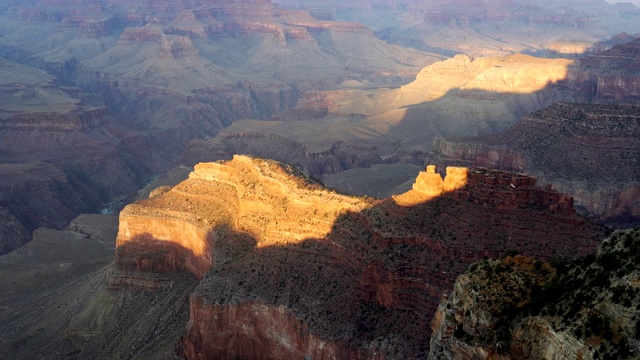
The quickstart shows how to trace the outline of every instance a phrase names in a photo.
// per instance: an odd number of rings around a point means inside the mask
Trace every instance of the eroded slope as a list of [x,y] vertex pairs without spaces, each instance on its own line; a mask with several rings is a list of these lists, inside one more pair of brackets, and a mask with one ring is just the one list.
[[572,358],[595,359],[628,359],[637,358],[640,323],[638,319],[639,298],[638,283],[638,247],[640,243],[640,232],[635,229],[615,233],[601,244],[597,253],[568,262],[557,261],[549,263],[521,256],[509,257],[502,260],[480,262],[473,265],[457,280],[452,293],[442,301],[432,324],[434,331],[429,359],[469,358],[532,359]]

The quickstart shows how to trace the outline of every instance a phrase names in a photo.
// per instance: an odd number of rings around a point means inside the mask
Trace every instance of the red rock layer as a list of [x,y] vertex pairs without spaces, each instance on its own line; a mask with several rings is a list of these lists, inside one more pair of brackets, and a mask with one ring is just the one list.
[[[428,352],[429,324],[442,294],[449,291],[457,275],[471,262],[486,256],[496,257],[509,248],[544,258],[571,257],[593,251],[603,230],[568,211],[551,211],[554,192],[535,188],[533,179],[517,175],[477,170],[464,177],[455,170],[456,179],[466,179],[466,183],[449,186],[453,191],[434,198],[414,189],[403,196],[423,200],[404,206],[401,198],[376,201],[339,195],[297,177],[286,167],[273,162],[236,156],[231,162],[198,165],[188,180],[170,190],[126,208],[121,214],[116,267],[128,271],[188,271],[203,279],[191,299],[191,319],[181,344],[186,358],[420,358]],[[127,280],[126,273],[119,283],[135,284],[135,279]],[[519,193],[512,185],[516,185],[526,192]]]

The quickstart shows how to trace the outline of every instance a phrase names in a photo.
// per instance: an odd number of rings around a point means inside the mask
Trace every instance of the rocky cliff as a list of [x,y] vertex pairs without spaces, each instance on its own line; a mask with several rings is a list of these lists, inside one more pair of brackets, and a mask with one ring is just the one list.
[[635,38],[631,41],[616,45],[610,49],[596,53],[576,61],[563,84],[577,92],[577,99],[583,102],[614,103],[618,102],[633,103],[640,101],[640,78],[637,72],[640,67],[640,39]]
[[[29,233],[41,225],[61,229],[79,213],[100,211],[102,205],[136,190],[142,174],[150,169],[126,153],[123,141],[126,137],[117,138],[122,129],[106,107],[95,98],[78,88],[61,88],[56,85],[54,76],[35,68],[0,59],[0,154],[0,203]],[[26,242],[22,241],[11,241],[11,247],[2,241],[3,254]],[[32,237],[27,233],[26,240]]]
[[440,179],[442,187],[418,179],[415,189],[394,198],[378,200],[341,195],[296,175],[295,171],[280,163],[236,155],[231,161],[197,165],[187,181],[126,208],[121,213],[117,244],[115,270],[109,278],[113,288],[132,287],[159,288],[145,273],[185,271],[202,280],[190,299],[190,321],[182,341],[181,350],[188,358],[234,357],[255,358],[265,356],[301,358],[308,356],[318,357],[395,358],[427,356],[429,332],[428,325],[441,295],[450,289],[456,276],[471,262],[484,256],[497,257],[509,248],[545,258],[571,256],[592,251],[604,231],[572,213],[569,201],[551,190],[535,188],[534,181],[527,177],[485,170],[449,169],[444,180],[431,169],[427,173]]
[[553,183],[560,190],[573,196],[580,209],[601,221],[621,224],[638,222],[638,209],[637,198],[639,175],[640,145],[637,141],[639,128],[638,116],[640,109],[634,105],[585,105],[560,103],[523,117],[518,124],[504,133],[478,138],[438,139],[434,142],[433,161],[440,165],[484,166],[534,174],[543,182]]
[[549,263],[522,256],[508,257],[502,260],[485,261],[474,264],[456,282],[450,295],[442,300],[432,324],[433,334],[429,359],[457,359],[462,358],[485,359],[626,359],[637,358],[640,335],[638,316],[639,293],[638,288],[638,247],[640,243],[640,231],[636,229],[615,233],[601,244],[596,253],[567,262],[557,261]]

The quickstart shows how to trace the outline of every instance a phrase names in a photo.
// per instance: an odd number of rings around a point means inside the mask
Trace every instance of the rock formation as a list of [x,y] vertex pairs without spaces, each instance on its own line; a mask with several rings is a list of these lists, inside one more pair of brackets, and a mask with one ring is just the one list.
[[116,135],[122,130],[105,107],[82,90],[75,88],[60,88],[56,86],[54,76],[35,68],[0,59],[0,143],[0,203],[11,215],[6,224],[11,224],[17,219],[26,230],[26,236],[19,230],[21,240],[17,240],[15,229],[4,228],[14,240],[3,237],[0,241],[0,255],[20,246],[31,238],[30,232],[41,226],[63,229],[79,213],[100,211],[102,204],[136,190],[140,172],[149,171],[139,162],[124,154],[122,141]]
[[638,286],[638,248],[640,244],[640,231],[636,229],[615,233],[601,244],[597,253],[567,262],[557,261],[549,263],[518,255],[500,260],[479,262],[471,266],[457,281],[448,297],[444,296],[432,323],[433,333],[429,359],[473,358],[478,359],[550,359],[554,358],[613,359],[637,359],[640,324],[638,320],[638,305],[640,301]]
[[[323,190],[319,187],[306,189],[303,183],[280,170],[277,165],[266,162],[255,162],[245,156],[235,156],[230,164],[204,163],[196,165],[188,180],[163,193],[127,207],[121,212],[117,246],[116,267],[123,270],[140,271],[188,271],[200,278],[217,263],[213,254],[224,253],[221,249],[217,252],[215,231],[222,226],[247,233],[256,239],[258,247],[298,241],[309,238],[323,238],[329,233],[336,216],[346,211],[359,211],[366,205],[365,201],[335,194],[319,195]],[[314,218],[299,222],[301,214],[314,213]],[[158,247],[158,257],[152,252]]]
[[544,182],[553,183],[556,188],[573,196],[580,209],[601,221],[620,224],[637,223],[640,218],[637,200],[640,163],[639,124],[640,108],[634,105],[585,105],[560,103],[526,116],[513,128],[501,134],[476,138],[436,139],[431,160],[440,165],[484,166],[514,171],[522,171],[533,174]]
[[[409,78],[421,67],[441,58],[421,51],[398,47],[379,40],[370,29],[359,23],[315,19],[303,10],[292,11],[276,7],[270,1],[173,1],[169,4],[137,1],[125,4],[120,1],[75,1],[71,4],[58,1],[36,0],[27,4],[9,3],[2,5],[0,12],[4,35],[0,41],[0,163],[20,164],[45,163],[59,169],[77,188],[84,201],[77,201],[75,191],[67,194],[74,206],[57,206],[67,200],[51,186],[43,198],[54,198],[49,208],[57,208],[60,214],[48,219],[41,209],[26,209],[19,214],[18,195],[1,193],[2,205],[31,232],[38,226],[62,227],[80,212],[98,212],[104,205],[131,195],[140,187],[140,180],[175,167],[191,140],[210,138],[236,120],[248,118],[265,119],[295,106],[305,90],[325,90],[349,79],[387,83]],[[12,172],[12,184],[16,182],[16,170]]]
[[[536,179],[532,177],[508,172],[491,170],[483,168],[475,168],[470,171],[464,167],[447,167],[445,179],[435,172],[436,165],[429,165],[426,172],[420,172],[413,186],[413,191],[424,195],[428,198],[434,198],[450,192],[454,192],[454,198],[469,201],[484,205],[490,205],[496,208],[508,208],[515,209],[530,206],[545,206],[551,211],[568,214],[574,214],[573,200],[570,196],[559,193],[551,189],[550,184],[544,189],[536,187]],[[405,197],[401,195],[396,197],[400,202]],[[420,201],[425,201],[420,196]],[[507,188],[511,191],[503,191]]]
[[576,91],[578,95],[578,100],[602,103],[614,103],[618,102],[627,103],[637,103],[640,99],[640,77],[637,72],[640,67],[640,38],[628,42],[616,45],[609,49],[601,51],[576,61],[563,84]]
[[[439,180],[450,192],[434,197],[426,194],[423,180],[407,193],[393,198],[378,200],[340,195],[297,175],[293,169],[280,163],[236,155],[232,160],[219,163],[198,164],[187,180],[146,200],[128,206],[121,212],[115,266],[109,281],[113,288],[131,287],[162,288],[162,283],[153,280],[153,274],[185,271],[202,280],[190,298],[190,321],[182,340],[181,350],[187,358],[251,358],[266,356],[301,358],[305,356],[375,358],[427,356],[429,334],[428,325],[441,295],[450,289],[456,276],[471,262],[486,256],[497,257],[509,248],[545,258],[572,256],[592,252],[604,231],[569,211],[553,211],[571,204],[550,190],[534,188],[534,180],[519,175],[483,170],[449,169],[448,180]],[[440,176],[430,167],[429,176]]]

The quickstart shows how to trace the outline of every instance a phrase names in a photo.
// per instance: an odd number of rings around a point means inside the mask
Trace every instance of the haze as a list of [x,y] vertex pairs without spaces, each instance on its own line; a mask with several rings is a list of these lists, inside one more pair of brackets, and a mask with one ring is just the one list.
[[[237,357],[287,353],[292,356],[424,358],[429,355],[431,323],[440,301],[468,265],[485,257],[499,258],[512,249],[540,259],[568,259],[593,253],[612,230],[640,226],[640,3],[597,0],[358,0],[354,1],[268,0],[74,0],[0,0],[0,268],[5,295],[0,297],[0,358],[35,358],[48,353],[83,358],[182,356]],[[227,328],[214,330],[196,317],[224,317]],[[222,346],[224,335],[208,339],[197,328],[217,334],[237,334],[235,345]],[[151,292],[137,299],[132,294],[142,288],[164,294],[157,303]],[[507,262],[533,271],[532,259]],[[541,286],[549,281],[537,268],[534,281]],[[62,309],[41,317],[33,315],[51,307]],[[244,334],[241,322],[257,324]],[[280,330],[266,331],[271,324],[285,324]],[[146,329],[138,336],[131,321]],[[631,334],[633,323],[618,326]],[[238,320],[223,315],[237,310]],[[331,301],[346,304],[335,311]]]

